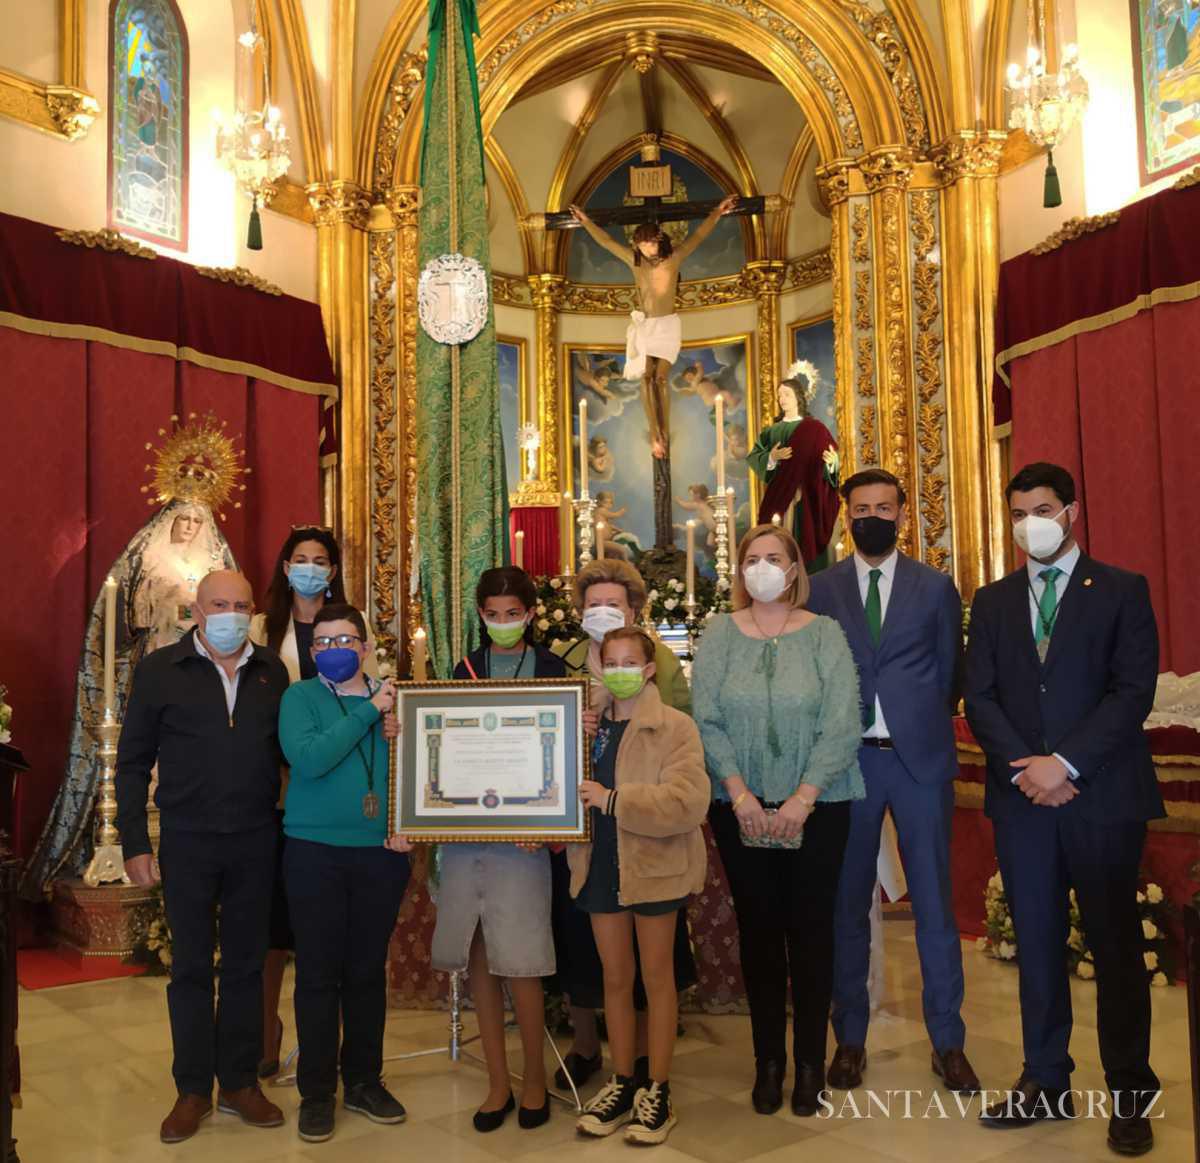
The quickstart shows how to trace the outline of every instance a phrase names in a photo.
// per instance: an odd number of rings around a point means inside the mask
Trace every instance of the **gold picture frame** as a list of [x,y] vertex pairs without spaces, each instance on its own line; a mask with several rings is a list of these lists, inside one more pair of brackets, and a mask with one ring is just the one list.
[[590,841],[590,815],[579,800],[578,785],[591,774],[591,749],[583,729],[583,714],[588,708],[589,682],[583,679],[556,678],[524,680],[451,680],[399,683],[395,711],[401,729],[389,748],[388,833],[421,842],[577,843]]

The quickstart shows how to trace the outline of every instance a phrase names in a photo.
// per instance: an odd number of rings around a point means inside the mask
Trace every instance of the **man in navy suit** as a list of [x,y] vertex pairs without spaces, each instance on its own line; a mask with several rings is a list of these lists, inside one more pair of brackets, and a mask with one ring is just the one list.
[[923,1012],[932,1047],[932,1070],[954,1091],[975,1092],[980,1083],[963,1051],[965,1030],[960,1014],[964,988],[960,937],[952,908],[950,884],[950,838],[957,760],[952,722],[962,651],[962,606],[951,578],[900,553],[895,546],[906,517],[905,490],[893,473],[869,468],[850,477],[842,486],[856,551],[853,556],[812,577],[811,611],[836,618],[844,630],[858,666],[863,707],[863,736],[859,756],[867,797],[852,804],[850,833],[840,877],[836,917],[833,1023],[838,1045],[828,1076],[830,1086],[848,1090],[862,1083],[869,1016],[870,916],[884,813],[891,810],[916,919],[916,938],[923,979]]
[[1070,1042],[1072,1014],[1067,962],[1068,894],[1073,887],[1096,967],[1098,1045],[1113,1103],[1107,1143],[1118,1154],[1143,1154],[1154,1144],[1147,1114],[1160,1085],[1149,1063],[1151,1007],[1136,893],[1147,820],[1165,815],[1143,724],[1153,705],[1158,669],[1158,637],[1146,578],[1093,560],[1081,552],[1073,533],[1079,510],[1073,477],[1059,466],[1037,462],[1021,469],[1005,490],[1017,544],[1029,556],[1025,566],[975,594],[967,653],[966,706],[969,723],[988,760],[985,811],[993,822],[999,864],[1016,931],[1024,1050],[1023,1072],[1006,1100],[987,1109],[982,1117],[990,1126],[1023,1126],[1039,1119],[1072,1117]]

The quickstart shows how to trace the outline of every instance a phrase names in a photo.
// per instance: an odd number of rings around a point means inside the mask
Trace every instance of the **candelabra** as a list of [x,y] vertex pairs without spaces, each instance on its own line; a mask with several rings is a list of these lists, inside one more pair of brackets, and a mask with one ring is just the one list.
[[586,494],[572,501],[579,530],[579,568],[589,565],[593,558],[596,501]]
[[1047,147],[1048,157],[1044,189],[1044,207],[1051,208],[1062,204],[1061,190],[1053,158],[1053,150],[1082,116],[1089,104],[1089,87],[1081,71],[1076,45],[1067,45],[1063,51],[1061,65],[1056,72],[1048,72],[1045,0],[1030,0],[1028,8],[1028,32],[1025,68],[1013,62],[1008,68],[1008,87],[1011,98],[1009,128],[1022,129],[1035,144]]
[[85,884],[93,888],[103,883],[118,881],[127,884],[132,883],[125,872],[120,837],[115,824],[117,809],[115,790],[115,777],[117,745],[122,725],[109,708],[98,725],[100,769],[96,799],[96,816],[94,830],[94,853],[83,877]]
[[258,210],[274,197],[277,180],[286,173],[290,165],[289,142],[279,109],[271,103],[266,58],[265,42],[256,27],[255,4],[250,4],[250,29],[238,37],[236,60],[236,108],[231,125],[224,124],[218,111],[213,111],[217,122],[216,151],[218,159],[233,173],[239,187],[251,200],[252,206],[246,247],[252,250],[262,250],[262,230]]
[[709,499],[715,520],[715,570],[717,579],[716,586],[719,598],[723,598],[729,593],[731,572],[729,527],[730,517],[729,500],[726,494],[719,492]]

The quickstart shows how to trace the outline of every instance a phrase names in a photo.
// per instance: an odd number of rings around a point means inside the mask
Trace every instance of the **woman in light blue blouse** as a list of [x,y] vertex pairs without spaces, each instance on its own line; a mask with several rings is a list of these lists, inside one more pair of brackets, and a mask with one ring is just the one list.
[[849,827],[849,801],[865,796],[857,755],[862,730],[857,673],[844,633],[834,620],[805,610],[810,584],[793,537],[776,526],[753,528],[740,544],[732,614],[714,618],[704,633],[693,666],[693,703],[715,796],[709,820],[729,880],[739,925],[741,963],[751,1014],[757,1074],[751,1101],[759,1113],[770,1114],[780,1108],[786,1063],[786,1016],[789,982],[791,990],[795,1078],[791,1107],[796,1115],[812,1116],[825,1080],[826,1033],[832,991],[834,903]]

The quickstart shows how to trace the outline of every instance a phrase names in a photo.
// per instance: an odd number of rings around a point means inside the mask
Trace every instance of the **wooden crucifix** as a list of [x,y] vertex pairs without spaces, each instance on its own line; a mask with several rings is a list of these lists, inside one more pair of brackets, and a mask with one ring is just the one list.
[[[664,202],[661,196],[647,196],[640,205],[598,210],[590,216],[574,205],[569,211],[533,216],[528,225],[552,231],[583,227],[596,243],[625,263],[633,274],[639,305],[627,330],[626,361],[622,378],[640,381],[642,401],[649,427],[653,463],[655,548],[658,554],[674,554],[669,412],[670,408],[668,375],[681,347],[681,323],[674,306],[681,264],[710,235],[723,215],[755,215],[778,209],[784,201],[776,196],[730,197],[719,200],[678,203]],[[660,223],[703,218],[702,223],[676,249]],[[632,248],[619,243],[601,227],[608,225],[635,225]]]

